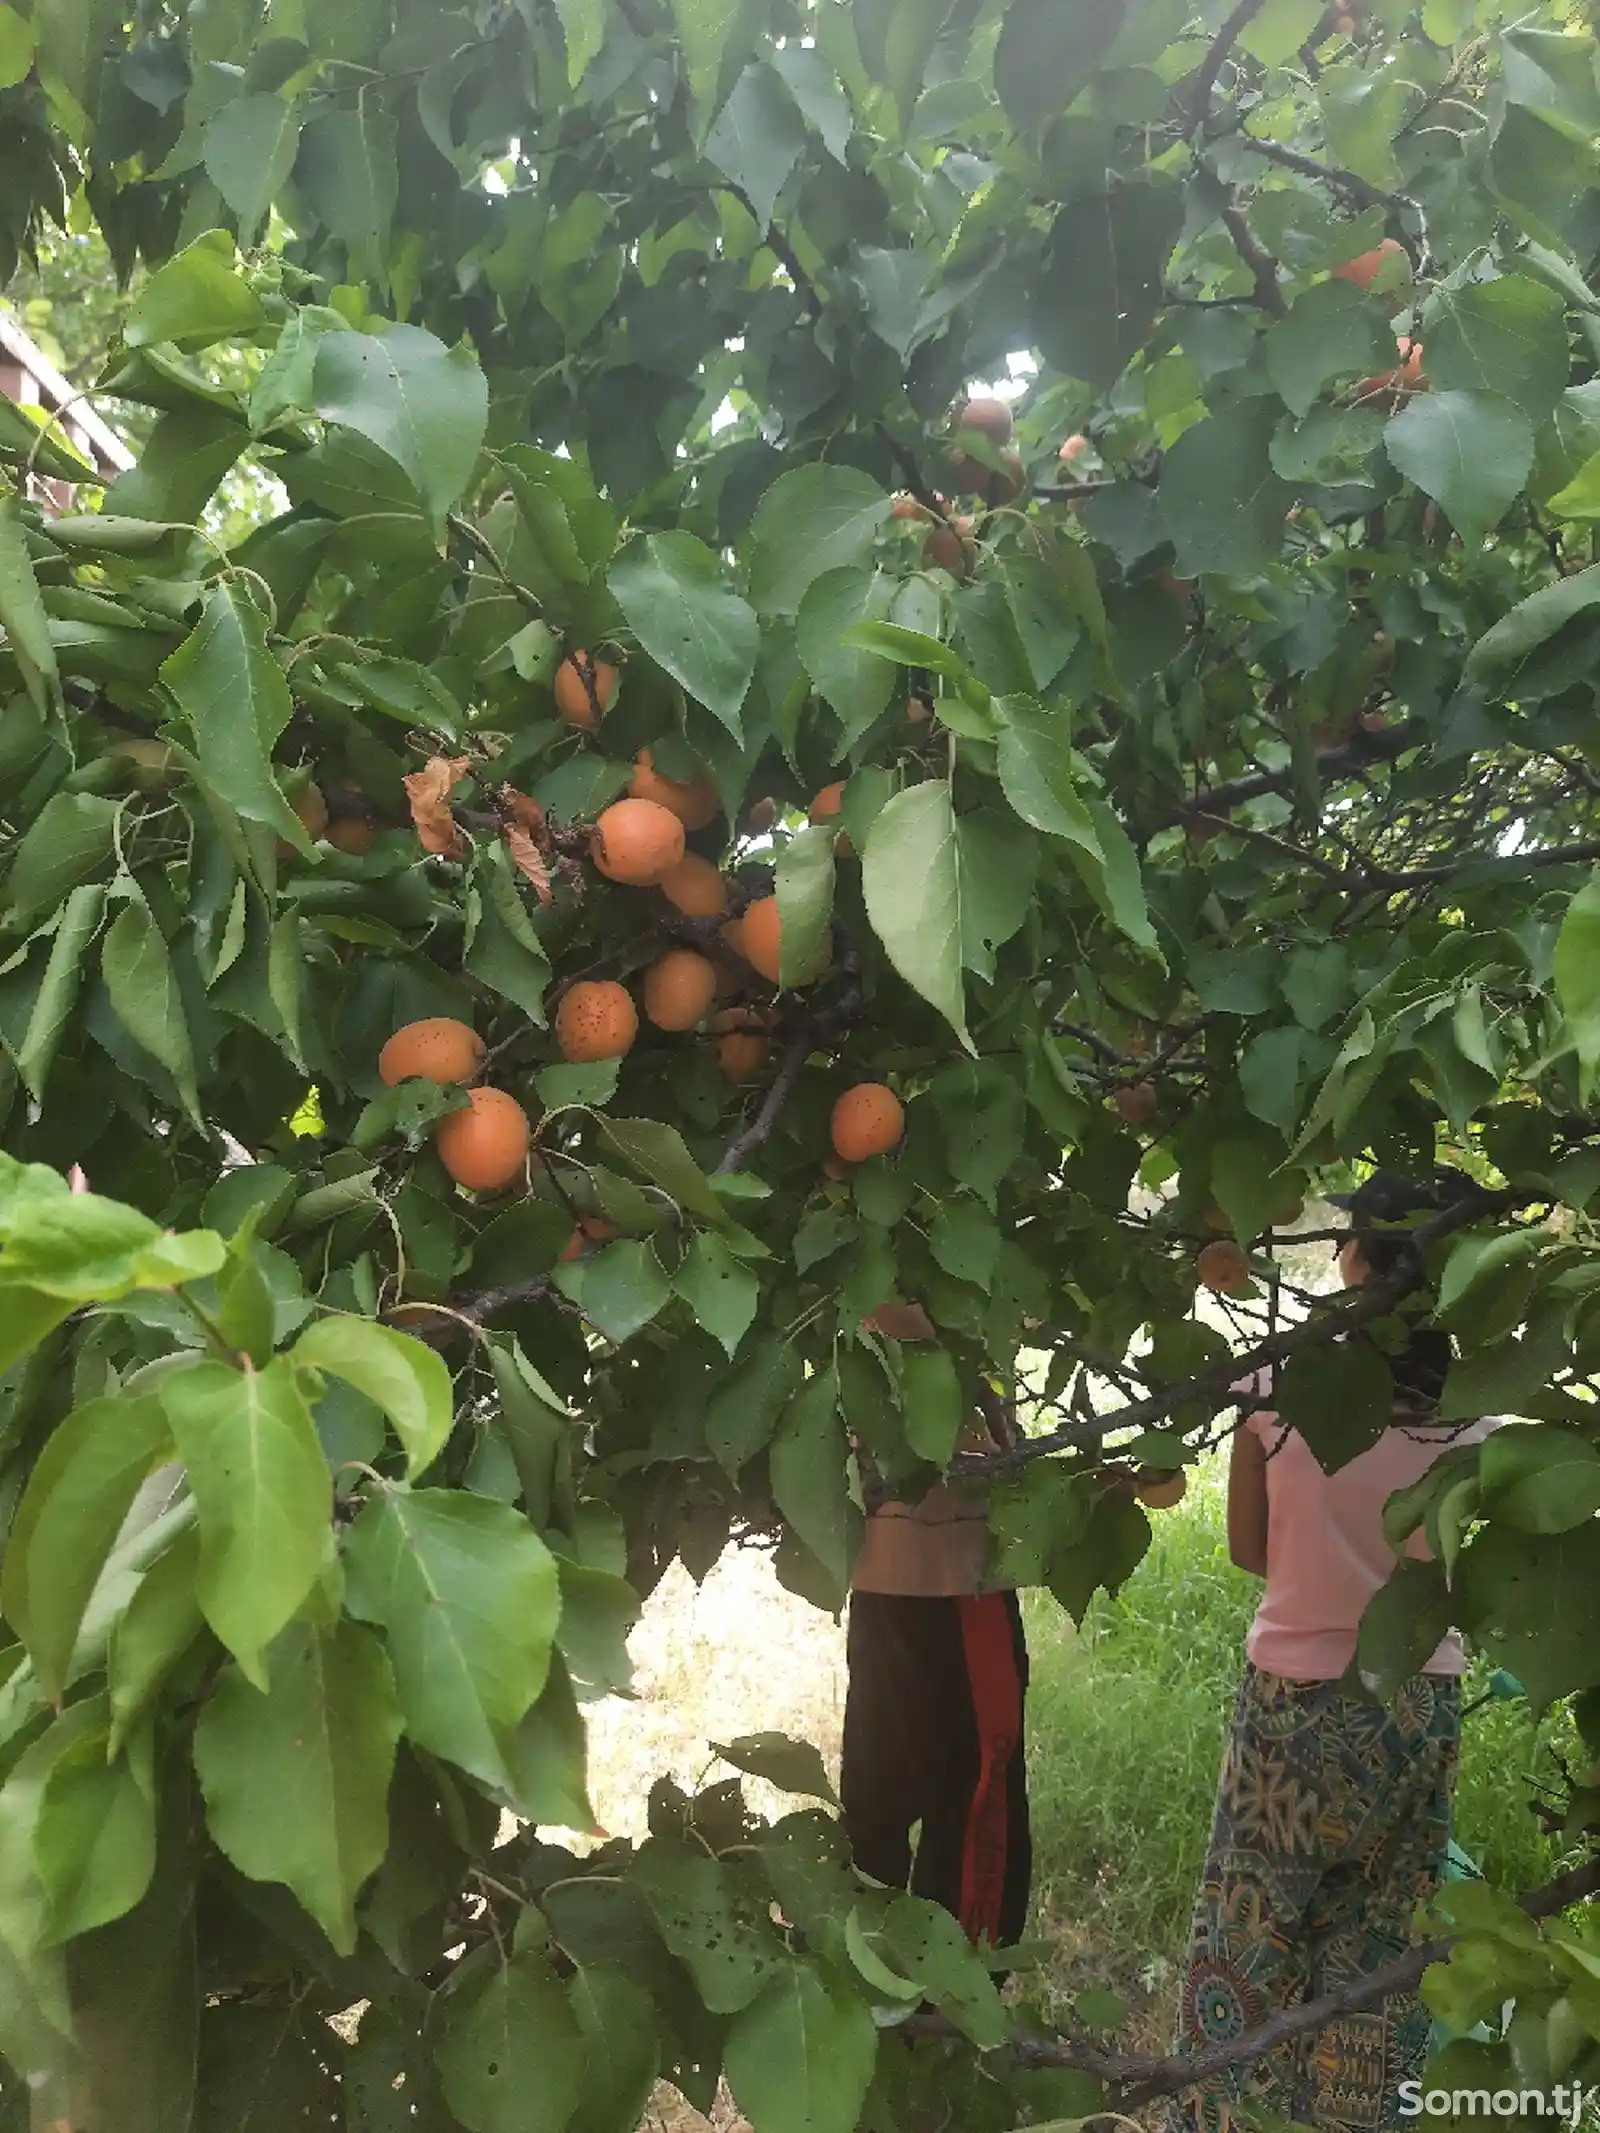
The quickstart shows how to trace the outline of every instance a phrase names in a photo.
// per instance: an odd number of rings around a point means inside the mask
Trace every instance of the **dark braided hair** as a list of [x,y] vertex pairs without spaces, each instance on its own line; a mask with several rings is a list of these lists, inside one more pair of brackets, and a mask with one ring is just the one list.
[[[1412,1253],[1411,1232],[1417,1219],[1458,1206],[1478,1192],[1474,1181],[1463,1173],[1441,1165],[1426,1182],[1392,1172],[1376,1172],[1351,1194],[1329,1196],[1351,1215],[1350,1235],[1357,1240],[1372,1276],[1380,1279],[1395,1272]],[[1449,1336],[1434,1326],[1412,1326],[1402,1348],[1385,1356],[1394,1383],[1396,1403],[1421,1419],[1438,1407],[1453,1353]]]

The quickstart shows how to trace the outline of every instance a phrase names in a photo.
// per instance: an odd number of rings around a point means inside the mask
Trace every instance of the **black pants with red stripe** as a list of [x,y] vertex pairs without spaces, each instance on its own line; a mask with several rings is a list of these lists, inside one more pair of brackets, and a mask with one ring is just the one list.
[[1023,1721],[1028,1662],[1017,1597],[1008,1591],[971,1598],[916,1598],[858,1592],[851,1600],[848,1630],[848,1677],[841,1778],[844,1820],[858,1866],[880,1883],[911,1889],[951,1910],[972,1938],[1005,1947],[1022,1939],[1028,1913],[1032,1856],[1024,1761]]

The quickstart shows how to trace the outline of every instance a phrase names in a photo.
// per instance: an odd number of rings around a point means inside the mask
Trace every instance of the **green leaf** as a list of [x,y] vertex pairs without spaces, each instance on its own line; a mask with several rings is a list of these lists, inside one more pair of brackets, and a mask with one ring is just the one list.
[[776,198],[793,171],[806,144],[806,128],[789,91],[773,68],[759,61],[745,68],[705,138],[704,155],[744,196],[763,231],[771,220]]
[[1180,186],[1164,183],[1121,185],[1107,195],[1078,200],[1063,208],[1054,222],[1033,296],[1036,333],[1041,350],[1055,367],[1096,387],[1110,386],[1142,346],[1161,308],[1164,268],[1183,227],[1184,197]]
[[620,1345],[653,1320],[670,1300],[671,1290],[665,1271],[650,1244],[637,1240],[625,1240],[605,1246],[600,1252],[573,1265],[556,1269],[557,1285],[576,1297],[587,1320],[608,1339]]
[[171,1074],[190,1119],[203,1130],[193,1049],[179,989],[165,940],[142,896],[127,903],[106,934],[101,954],[101,968],[113,1012],[135,1042]]
[[629,2133],[647,2122],[647,2108],[662,2061],[661,2023],[649,1991],[620,1967],[597,1963],[582,1966],[569,1985],[572,2007],[584,2035],[587,2053],[582,2100],[568,2133]]
[[929,1234],[929,1247],[936,1263],[953,1278],[989,1292],[999,1260],[1001,1233],[993,1215],[975,1194],[959,1193],[941,1202]]
[[718,1340],[731,1359],[756,1315],[760,1296],[760,1279],[733,1255],[720,1237],[705,1232],[696,1235],[682,1264],[673,1278],[672,1286],[693,1311],[698,1322]]
[[775,873],[775,887],[780,919],[779,983],[785,987],[804,985],[823,973],[831,958],[833,909],[835,889],[835,826],[824,823],[810,826],[786,844],[779,853]]
[[1318,1349],[1304,1350],[1291,1357],[1278,1378],[1276,1405],[1283,1422],[1299,1432],[1326,1473],[1333,1473],[1376,1443],[1392,1423],[1394,1402],[1393,1378],[1384,1355],[1368,1338],[1357,1335]]
[[453,1423],[453,1388],[447,1366],[433,1349],[395,1329],[351,1316],[333,1315],[318,1320],[301,1335],[292,1352],[293,1362],[337,1376],[372,1400],[387,1415],[406,1454],[408,1477],[415,1478],[439,1456]]
[[[1600,601],[1600,565],[1592,565],[1526,596],[1477,640],[1468,655],[1463,675],[1466,685],[1492,691],[1499,697],[1514,696],[1522,670],[1537,652],[1571,622],[1587,615]],[[1596,515],[1600,515],[1600,495],[1598,491]],[[1594,464],[1600,474],[1599,453]]]
[[799,1380],[801,1366],[794,1349],[775,1332],[764,1332],[708,1395],[705,1429],[707,1446],[729,1477],[735,1480],[745,1464],[770,1440],[785,1406]]
[[596,1814],[588,1794],[586,1726],[562,1657],[554,1652],[546,1687],[514,1733],[507,1752],[516,1810],[538,1826],[568,1829],[585,1834],[599,1834]]
[[1586,1102],[1592,1092],[1600,1059],[1600,870],[1569,902],[1553,951],[1553,976],[1556,995],[1579,1059],[1581,1099]]
[[382,1862],[389,1845],[387,1799],[403,1722],[389,1661],[376,1635],[342,1618],[328,1631],[305,1621],[291,1623],[272,1644],[264,1692],[235,1667],[224,1668],[202,1706],[194,1737],[194,1764],[204,1792],[209,1830],[223,1853],[248,1878],[287,1885],[342,1955],[352,1952],[356,1939],[355,1901],[363,1884]]
[[207,1620],[252,1682],[265,1686],[263,1652],[303,1602],[331,1553],[332,1493],[329,1474],[308,1408],[289,1364],[280,1358],[261,1371],[239,1371],[219,1362],[201,1362],[163,1379],[160,1393],[199,1511],[201,1553],[196,1592]]
[[32,1847],[46,1906],[45,1945],[61,1943],[90,1933],[133,1910],[148,1889],[155,1862],[156,1826],[148,1741],[139,1760],[108,1758],[107,1702],[99,1695],[87,1705],[93,1721],[76,1733],[52,1765],[43,1787]]
[[1332,279],[1306,289],[1267,331],[1262,345],[1268,371],[1283,400],[1297,417],[1307,416],[1328,380],[1344,376],[1366,376],[1393,366],[1393,340],[1380,304],[1343,279]]
[[1277,556],[1283,544],[1285,516],[1295,499],[1293,491],[1272,471],[1270,448],[1274,412],[1268,403],[1252,400],[1187,428],[1164,459],[1159,492],[1161,517],[1177,551],[1177,569],[1184,574],[1217,573],[1253,574],[1264,570]]
[[109,871],[114,857],[118,806],[113,802],[92,793],[56,792],[43,804],[17,847],[6,883],[8,924],[21,932],[63,903],[74,890]]
[[1037,841],[1018,821],[996,809],[983,809],[959,816],[956,823],[959,852],[963,966],[987,981],[994,980],[996,951],[1020,931],[1033,907],[1040,854]]
[[611,204],[597,192],[584,191],[549,216],[543,228],[534,276],[539,301],[563,329],[567,342],[574,346],[586,340],[616,300],[621,285],[624,260]]
[[852,746],[887,708],[895,686],[895,670],[889,660],[855,642],[851,634],[860,623],[884,620],[896,589],[893,578],[848,564],[813,579],[800,602],[796,619],[796,648],[815,687],[838,715],[844,746]]
[[1358,1631],[1355,1665],[1364,1682],[1381,1701],[1388,1702],[1404,1684],[1418,1674],[1451,1628],[1454,1612],[1443,1569],[1436,1561],[1403,1560],[1366,1606]]
[[63,907],[51,941],[48,960],[15,1062],[18,1073],[35,1102],[41,1102],[52,1064],[76,1002],[89,951],[103,919],[107,891],[97,882],[71,890]]
[[197,404],[182,407],[158,420],[136,465],[119,476],[105,494],[106,509],[130,519],[167,523],[197,519],[249,441],[243,425],[224,409]]
[[715,98],[726,51],[732,46],[741,15],[741,0],[671,0],[671,13],[687,73],[690,96],[696,115],[696,137],[703,140],[715,113]]
[[1121,0],[1011,0],[1002,24],[994,58],[994,85],[1006,112],[1019,129],[1027,130],[1064,112],[1094,78],[1118,36],[1125,13]]
[[674,1127],[650,1118],[607,1118],[600,1122],[605,1139],[624,1160],[656,1184],[684,1209],[722,1227],[730,1226],[731,1216]]
[[436,534],[442,533],[446,517],[467,486],[484,439],[488,410],[487,384],[468,343],[449,348],[424,329],[398,323],[377,334],[329,334],[318,343],[314,372],[317,414],[359,432],[401,467],[422,499]]
[[607,582],[643,648],[738,739],[742,737],[740,710],[752,679],[760,646],[759,623],[747,602],[728,585],[715,555],[690,533],[670,532],[645,535],[629,544],[611,565]]
[[257,434],[274,426],[286,414],[314,408],[314,368],[317,345],[325,333],[351,330],[347,320],[329,307],[308,305],[297,307],[285,323],[272,350],[258,373],[248,401],[251,430]]
[[170,1442],[166,1416],[158,1398],[113,1396],[87,1402],[58,1426],[35,1463],[13,1519],[0,1580],[0,1598],[5,1618],[27,1647],[45,1696],[58,1702],[67,1684],[70,1663],[87,1603],[140,1486]]
[[862,882],[869,921],[901,978],[946,1017],[964,1045],[973,1049],[966,1025],[961,947],[962,939],[960,880],[955,820],[949,788],[939,779],[908,786],[888,801],[873,824],[862,859]]
[[270,92],[238,96],[213,115],[205,129],[203,157],[206,172],[238,220],[240,243],[251,245],[269,208],[282,191],[296,160],[300,136],[299,107]]
[[198,625],[162,666],[161,675],[192,733],[204,783],[223,807],[249,821],[264,822],[309,858],[313,847],[273,776],[270,754],[294,711],[289,687],[267,647],[263,615],[234,583],[222,583],[209,593]]
[[131,349],[164,342],[193,352],[221,340],[253,337],[267,322],[266,312],[250,284],[235,270],[235,240],[224,230],[208,230],[153,273],[129,308],[122,324],[122,339]]
[[561,22],[566,46],[569,82],[575,87],[592,61],[603,49],[606,27],[605,0],[556,0],[557,12]]
[[912,1895],[895,1896],[885,1916],[879,1942],[897,1971],[922,1984],[924,1995],[981,2050],[995,2050],[1005,2041],[1008,2025],[993,1982],[979,1955],[952,1914],[936,1904]]
[[685,1843],[657,1838],[644,1845],[637,1856],[634,1873],[668,1948],[688,1966],[705,2006],[717,2015],[736,2013],[750,2005],[783,1964],[781,1944],[751,1884],[738,1879],[734,1868]]
[[383,1628],[409,1736],[416,1744],[496,1788],[507,1789],[506,1742],[545,1684],[559,1607],[559,1585],[553,1557],[522,1514],[503,1504],[458,1491],[388,1489],[359,1515],[346,1541],[347,1607],[357,1618]]
[[1600,1649],[1592,1633],[1600,1603],[1600,1523],[1592,1520],[1561,1534],[1531,1536],[1494,1523],[1481,1529],[1457,1559],[1455,1619],[1486,1652],[1492,1663],[1507,1668],[1523,1683],[1535,1710],[1579,1689],[1600,1684]]
[[762,613],[794,615],[809,586],[826,572],[865,561],[875,535],[890,516],[891,499],[871,477],[852,467],[814,462],[785,472],[764,494],[752,520],[751,600]]
[[812,1960],[791,1957],[755,2003],[737,2015],[729,2030],[725,2050],[726,2075],[736,2102],[760,2133],[851,2133],[857,2125],[876,2064],[877,2033],[865,2000],[842,1979]]
[[1385,448],[1394,467],[1440,505],[1465,543],[1475,547],[1501,519],[1526,482],[1533,460],[1533,430],[1521,408],[1500,394],[1478,391],[1443,391],[1416,395],[1385,427]]
[[463,1967],[442,1999],[435,2050],[444,2092],[452,2112],[469,2133],[563,2133],[580,2102],[586,2054],[582,2032],[560,1980],[543,1956],[523,1951],[502,1964],[486,1949],[489,1960]]
[[838,1379],[831,1367],[812,1375],[790,1401],[769,1451],[773,1497],[783,1516],[827,1572],[842,1595],[847,1584],[859,1536],[860,1520],[850,1497],[846,1468],[848,1448],[838,1406]]
[[387,290],[391,270],[390,233],[398,195],[397,122],[378,97],[368,88],[353,107],[325,109],[306,126],[295,174],[296,186],[310,209],[346,247],[352,274]]
[[1487,1517],[1528,1534],[1562,1533],[1591,1519],[1600,1507],[1600,1451],[1577,1430],[1553,1425],[1505,1425],[1493,1431],[1478,1452],[1482,1510]]
[[193,1527],[180,1531],[144,1574],[125,1608],[112,1627],[108,1651],[107,1677],[112,1715],[110,1748],[114,1754],[143,1715],[170,1671],[191,1645],[204,1624],[195,1590],[199,1542]]
[[35,47],[35,36],[32,26],[11,6],[0,7],[0,89],[11,88],[25,80],[32,66]]
[[956,1448],[965,1418],[964,1400],[954,1360],[942,1346],[905,1345],[900,1352],[899,1367],[907,1442],[920,1458],[942,1469],[947,1466]]
[[524,904],[510,852],[503,842],[495,842],[480,852],[468,901],[468,937],[463,967],[523,1013],[538,1028],[547,1020],[544,1002],[552,971],[548,956]]
[[0,496],[0,626],[4,627],[6,645],[41,716],[47,716],[61,695],[56,653],[30,555],[21,517],[19,495],[10,492]]
[[730,1742],[710,1742],[713,1752],[736,1768],[768,1782],[784,1792],[821,1799],[835,1806],[839,1804],[819,1750],[814,1744],[774,1731],[740,1737]]
[[1522,274],[1510,274],[1489,282],[1470,282],[1459,288],[1444,284],[1435,291],[1426,332],[1427,369],[1437,389],[1474,391],[1504,396],[1515,402],[1534,424],[1552,413],[1566,388],[1570,363],[1564,303],[1556,291]]

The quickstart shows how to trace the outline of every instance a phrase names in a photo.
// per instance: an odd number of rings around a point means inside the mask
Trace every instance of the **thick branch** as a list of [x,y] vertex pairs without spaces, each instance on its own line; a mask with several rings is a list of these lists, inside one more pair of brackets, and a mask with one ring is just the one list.
[[1265,4],[1265,0],[1239,0],[1237,4],[1220,28],[1196,76],[1191,107],[1195,126],[1202,124],[1208,113],[1213,89],[1238,37]]
[[1287,308],[1279,282],[1277,261],[1258,240],[1241,209],[1236,205],[1229,205],[1222,210],[1221,218],[1236,249],[1252,274],[1254,283],[1254,299],[1261,309],[1282,317]]
[[741,1170],[751,1155],[769,1139],[798,1080],[812,1047],[811,1035],[808,1029],[792,1040],[786,1048],[781,1065],[754,1120],[727,1148],[716,1167],[719,1174]]
[[1344,192],[1351,198],[1364,205],[1379,205],[1393,211],[1413,205],[1403,197],[1376,186],[1352,172],[1323,164],[1312,157],[1273,141],[1255,136],[1245,131],[1240,136],[1241,141],[1266,159]]
[[[1317,768],[1325,782],[1375,762],[1392,761],[1429,737],[1425,722],[1408,718],[1375,735],[1359,731],[1344,748],[1319,754]],[[1270,794],[1292,790],[1295,772],[1288,764],[1278,771],[1264,771],[1219,784],[1162,813],[1152,827],[1170,827],[1201,814],[1223,815],[1235,805]]]

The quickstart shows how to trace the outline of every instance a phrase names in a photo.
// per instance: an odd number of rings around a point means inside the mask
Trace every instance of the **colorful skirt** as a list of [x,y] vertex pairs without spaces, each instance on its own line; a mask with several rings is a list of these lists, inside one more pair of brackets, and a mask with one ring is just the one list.
[[[1415,1912],[1438,1885],[1447,1852],[1460,1729],[1460,1686],[1454,1677],[1421,1675],[1406,1683],[1388,1708],[1349,1693],[1337,1682],[1296,1683],[1247,1666],[1224,1756],[1211,1837],[1195,1911],[1176,2049],[1192,2053],[1232,2039],[1283,2007],[1310,2001],[1377,1969],[1413,1942]],[[1399,2126],[1398,2086],[1420,2074],[1429,2046],[1429,2017],[1413,1992],[1289,2041],[1269,2056],[1212,2078],[1171,2107],[1170,2133],[1217,2133],[1258,2111],[1313,2126],[1371,2128]]]

